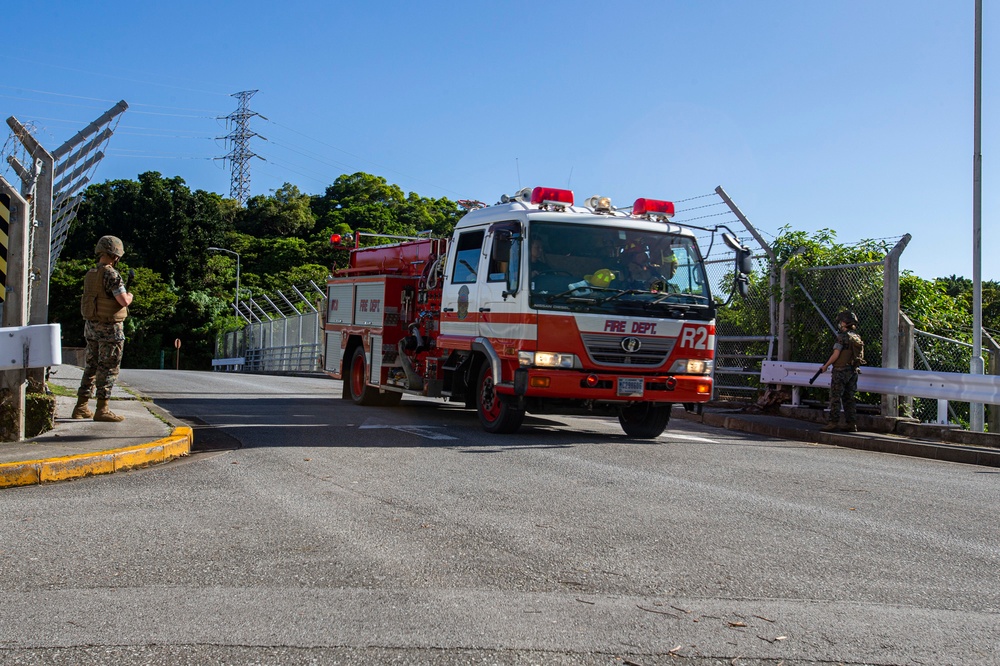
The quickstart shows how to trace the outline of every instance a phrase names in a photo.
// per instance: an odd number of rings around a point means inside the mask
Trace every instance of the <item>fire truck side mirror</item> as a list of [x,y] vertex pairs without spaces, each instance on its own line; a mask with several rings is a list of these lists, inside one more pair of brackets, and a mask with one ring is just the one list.
[[744,275],[749,275],[753,269],[752,252],[749,248],[745,248],[737,252],[736,258],[738,271]]
[[725,243],[728,246],[735,252],[736,271],[743,275],[748,275],[753,271],[752,250],[741,244],[737,238],[733,235],[728,233],[723,233],[722,236]]
[[736,287],[737,291],[742,298],[747,298],[749,291],[749,278],[744,274],[739,274],[736,279]]

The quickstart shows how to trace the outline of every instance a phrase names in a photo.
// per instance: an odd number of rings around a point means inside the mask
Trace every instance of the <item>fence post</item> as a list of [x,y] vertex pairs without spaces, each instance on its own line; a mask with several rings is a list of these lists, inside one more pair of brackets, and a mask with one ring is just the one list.
[[[983,337],[987,344],[989,351],[989,357],[987,367],[987,374],[994,375],[1000,375],[1000,345],[983,329]],[[988,405],[987,424],[988,432],[992,433],[996,433],[1000,432],[1000,406],[996,405]]]
[[780,280],[779,284],[780,298],[778,305],[777,325],[778,347],[777,358],[781,361],[791,361],[791,351],[786,328],[788,323],[792,318],[792,310],[790,301],[787,297],[788,291],[788,268],[790,263],[795,257],[804,252],[806,248],[800,247],[794,251],[780,268]]
[[[0,215],[6,219],[7,226],[5,280],[0,286],[4,290],[2,308],[2,327],[19,327],[28,324],[28,268],[27,263],[29,251],[29,206],[27,201],[0,175]],[[9,400],[12,416],[12,431],[6,434],[15,441],[23,441],[25,432],[25,369],[0,372],[0,397]]]
[[[899,282],[899,258],[912,236],[906,233],[883,260],[883,319],[882,368],[898,369],[899,364],[900,303]],[[898,395],[883,395],[881,403],[881,415],[888,417],[898,416]]]
[[[901,311],[899,314],[900,323],[899,332],[899,359],[898,366],[903,369],[910,370],[914,369],[914,346],[915,326],[911,320]],[[909,415],[913,415],[913,398],[910,396],[905,396],[903,401],[905,414]]]
[[778,337],[777,356],[778,360],[783,361],[791,361],[791,352],[786,327],[792,316],[791,308],[791,304],[787,296],[788,288],[787,263],[780,268],[780,282],[779,286],[780,294],[780,299],[778,307],[778,320],[777,333]]

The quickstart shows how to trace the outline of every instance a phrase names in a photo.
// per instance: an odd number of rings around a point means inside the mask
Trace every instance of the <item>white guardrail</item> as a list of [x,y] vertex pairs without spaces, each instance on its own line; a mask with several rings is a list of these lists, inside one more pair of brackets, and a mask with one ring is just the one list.
[[[933,399],[939,400],[938,423],[947,423],[947,401],[995,405],[1000,404],[1000,376],[881,368],[862,366],[858,381],[858,391]],[[796,387],[810,386],[809,381],[822,364],[796,362],[762,361],[761,383],[785,385]],[[812,386],[823,388],[830,388],[831,373],[829,369],[816,379]],[[793,390],[793,404],[798,404],[798,390]]]
[[61,343],[61,331],[59,323],[0,328],[0,370],[11,370],[31,368],[40,368],[62,364]]

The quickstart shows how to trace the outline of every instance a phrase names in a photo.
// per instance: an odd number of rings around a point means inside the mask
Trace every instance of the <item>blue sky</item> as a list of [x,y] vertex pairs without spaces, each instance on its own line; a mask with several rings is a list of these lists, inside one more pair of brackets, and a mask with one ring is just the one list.
[[[684,1],[371,2],[100,2],[49,0],[39,12],[23,1],[4,8],[7,43],[0,56],[0,115],[34,123],[42,144],[53,149],[122,98],[130,104],[92,180],[131,178],[150,170],[183,178],[190,187],[229,194],[230,174],[217,158],[226,154],[224,116],[236,110],[235,91],[257,90],[250,108],[268,119],[254,118],[251,149],[266,160],[251,163],[251,194],[268,193],[288,181],[309,193],[320,193],[342,173],[371,172],[422,196],[477,199],[490,203],[520,187],[542,185],[573,188],[578,201],[597,193],[624,207],[638,197],[690,200],[723,186],[767,240],[786,226],[799,230],[835,229],[840,243],[913,234],[901,265],[926,279],[954,274],[972,277],[972,203],[974,0]],[[1000,13],[984,2],[983,115],[983,279],[1000,280],[997,231],[1000,125]],[[725,211],[716,206],[678,214],[679,219]],[[717,202],[708,197],[678,204],[679,209]],[[733,222],[724,216],[694,223]]]

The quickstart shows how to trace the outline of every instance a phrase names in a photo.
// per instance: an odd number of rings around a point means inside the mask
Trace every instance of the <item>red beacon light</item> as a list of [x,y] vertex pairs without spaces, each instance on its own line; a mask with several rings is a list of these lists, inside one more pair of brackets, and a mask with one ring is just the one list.
[[531,192],[530,202],[532,205],[551,206],[563,208],[574,204],[574,196],[572,191],[562,189],[539,187],[535,187]]
[[675,213],[675,207],[673,202],[643,198],[639,198],[635,200],[632,210],[632,216],[643,216],[651,218],[656,217],[671,218]]
[[337,248],[344,248],[348,246],[346,244],[353,243],[353,235],[351,234],[342,235],[337,233],[335,233],[330,236],[330,241],[333,246]]

